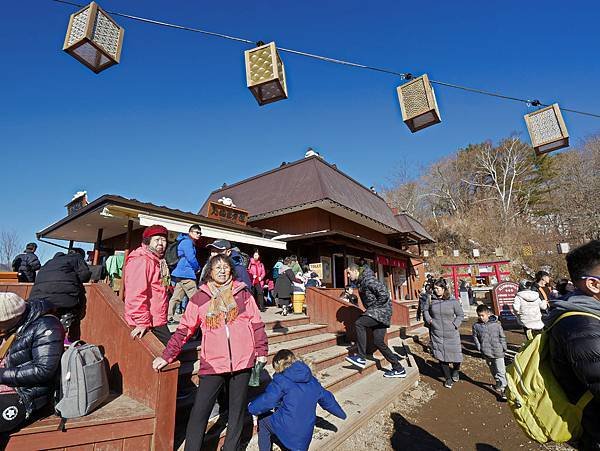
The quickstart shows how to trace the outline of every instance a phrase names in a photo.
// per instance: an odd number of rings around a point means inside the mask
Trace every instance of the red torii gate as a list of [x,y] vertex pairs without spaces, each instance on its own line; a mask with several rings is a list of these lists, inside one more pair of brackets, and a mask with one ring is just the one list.
[[440,266],[450,268],[451,272],[448,274],[443,274],[442,277],[447,278],[451,277],[453,282],[454,290],[454,294],[457,299],[459,298],[459,286],[458,282],[459,278],[471,278],[473,274],[466,272],[459,272],[459,268],[469,268],[473,266],[493,266],[493,271],[480,271],[479,275],[484,277],[495,276],[499,284],[502,280],[502,276],[506,276],[510,275],[510,271],[502,271],[500,267],[502,265],[509,264],[511,260],[501,260],[503,261],[485,262],[459,263],[457,264],[443,264]]

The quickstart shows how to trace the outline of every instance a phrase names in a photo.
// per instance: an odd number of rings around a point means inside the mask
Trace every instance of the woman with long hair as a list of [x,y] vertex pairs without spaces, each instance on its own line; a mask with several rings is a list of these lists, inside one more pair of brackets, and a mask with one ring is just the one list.
[[157,371],[176,359],[185,343],[195,334],[199,327],[202,332],[202,341],[199,374],[201,388],[197,392],[188,422],[185,443],[185,451],[200,451],[210,414],[221,388],[225,384],[229,397],[227,435],[222,449],[226,451],[234,451],[239,449],[247,400],[248,385],[252,369],[257,361],[267,363],[267,338],[264,325],[257,306],[247,286],[234,278],[234,264],[227,255],[219,254],[210,258],[203,283],[197,292],[190,300],[179,326],[167,344],[162,356],[155,359],[152,367]]
[[463,359],[459,327],[464,318],[461,303],[451,296],[449,288],[446,282],[442,277],[434,282],[430,300],[424,311],[424,319],[429,328],[433,355],[440,363],[445,380],[444,387],[451,388],[454,382],[458,382],[460,365]]

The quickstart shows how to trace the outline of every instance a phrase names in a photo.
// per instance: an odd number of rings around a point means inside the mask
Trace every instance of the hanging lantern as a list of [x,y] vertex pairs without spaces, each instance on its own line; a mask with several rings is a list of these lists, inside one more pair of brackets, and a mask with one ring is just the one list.
[[98,73],[119,62],[121,53],[124,30],[104,11],[93,1],[86,7],[71,15],[64,43],[63,50],[85,65],[94,72]]
[[504,254],[503,249],[502,247],[499,247],[495,248],[495,255],[498,257],[502,257]]
[[557,250],[559,254],[566,254],[570,251],[570,247],[569,243],[558,243],[557,246]]
[[480,253],[479,249],[473,249],[472,251],[474,259],[475,258],[476,258],[480,257]]
[[440,116],[434,92],[427,75],[425,74],[417,78],[413,79],[402,85],[397,87],[397,91],[401,108],[403,120],[413,133],[422,129],[441,122]]
[[274,42],[259,46],[250,50],[245,51],[245,58],[247,81],[247,85],[261,106],[266,104],[285,99],[288,97],[285,76],[284,66],[279,56]]
[[453,256],[455,257],[459,257],[459,250],[455,249],[454,251],[453,249]]
[[436,254],[439,258],[440,257],[444,256],[444,253],[442,249],[438,249],[436,252]]
[[527,246],[523,246],[522,251],[522,255],[525,256],[533,256],[533,247],[529,245],[525,245]]
[[569,135],[559,107],[557,103],[552,105],[535,111],[524,116],[533,147],[537,155],[544,154],[562,148],[569,146]]
[[423,257],[427,258],[428,256],[429,258],[430,254],[429,250],[423,250]]

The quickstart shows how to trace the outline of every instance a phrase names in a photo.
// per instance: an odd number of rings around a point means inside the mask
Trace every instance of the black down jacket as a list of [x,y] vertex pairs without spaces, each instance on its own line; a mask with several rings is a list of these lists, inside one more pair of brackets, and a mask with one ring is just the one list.
[[392,309],[391,298],[384,284],[376,279],[374,273],[369,267],[365,267],[358,279],[358,286],[361,300],[366,310],[365,314],[385,325],[389,326],[391,321]]
[[[600,449],[600,430],[598,420],[600,416],[600,320],[587,316],[571,316],[563,319],[550,330],[549,346],[552,371],[571,402],[575,403],[588,389],[593,395],[593,399],[586,407],[582,420],[586,444],[583,449]],[[600,317],[600,302],[593,298],[576,292],[565,300],[554,301],[551,316],[547,319],[547,324],[552,324],[556,318],[566,311],[576,311],[592,313]]]
[[46,314],[52,307],[47,301],[33,300],[27,303],[27,307],[23,316],[24,322],[17,328],[16,337],[8,351],[5,360],[5,367],[0,369],[0,383],[14,387],[26,407],[27,415],[45,406],[48,402],[55,388],[64,344],[64,329],[57,318]]
[[35,282],[36,276],[36,272],[41,268],[41,264],[36,254],[30,251],[26,251],[25,253],[20,254],[15,257],[12,263],[13,271],[18,272],[18,276],[19,282]]
[[43,265],[38,274],[34,285],[28,299],[45,299],[51,302],[56,308],[70,308],[85,302],[85,290],[83,284],[89,281],[91,277],[91,272],[80,254],[71,254],[57,253],[53,258]]

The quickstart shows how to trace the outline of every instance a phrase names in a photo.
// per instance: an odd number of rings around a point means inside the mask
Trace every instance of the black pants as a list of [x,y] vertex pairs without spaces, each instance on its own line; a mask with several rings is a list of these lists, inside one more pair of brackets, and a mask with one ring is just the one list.
[[160,326],[151,328],[152,331],[155,336],[166,346],[168,342],[171,337],[171,333],[167,325],[162,325],[164,326]]
[[291,298],[278,298],[278,303],[280,307],[284,307],[283,306],[289,307],[291,303]]
[[254,298],[260,310],[264,310],[264,295],[263,290],[260,285],[261,284],[255,284],[257,285],[253,285],[251,291]]
[[[440,362],[441,367],[445,380],[451,379],[452,373],[449,362]],[[460,363],[456,362],[452,363],[452,367],[453,371],[459,371],[460,367]]]
[[358,354],[363,358],[367,355],[366,351],[367,339],[367,329],[371,330],[373,334],[374,342],[375,347],[379,350],[387,361],[392,364],[392,368],[395,370],[400,370],[403,368],[397,355],[389,348],[385,342],[385,336],[388,326],[387,326],[371,317],[363,314],[363,315],[359,317],[355,323],[355,327],[357,339]]
[[7,433],[19,428],[26,420],[26,410],[18,395],[16,394],[4,394],[0,395],[0,433],[2,436],[9,435]]
[[243,430],[244,418],[247,406],[247,393],[251,370],[250,369],[230,374],[204,375],[200,376],[200,381],[194,404],[191,411],[187,426],[184,451],[200,451],[203,441],[210,414],[222,386],[226,385],[229,398],[227,433],[223,447],[223,451],[236,451],[240,449],[241,436]]

